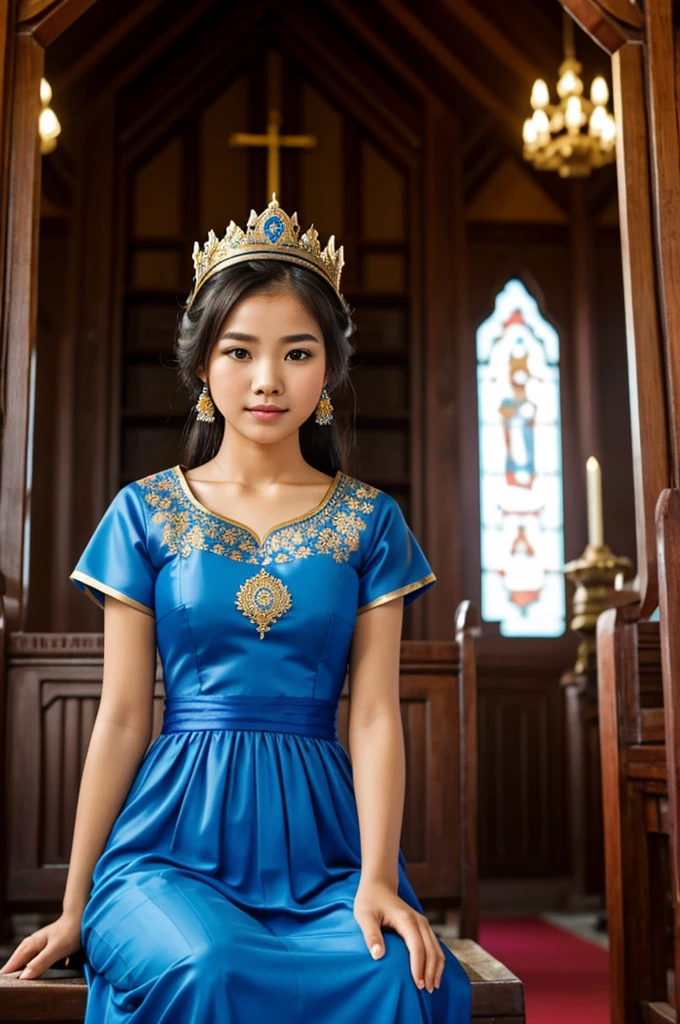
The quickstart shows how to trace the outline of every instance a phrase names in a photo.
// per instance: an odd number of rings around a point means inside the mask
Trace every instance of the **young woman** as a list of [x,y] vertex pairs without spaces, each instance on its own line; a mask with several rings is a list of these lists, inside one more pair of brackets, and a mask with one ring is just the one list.
[[[83,771],[67,885],[60,919],[24,939],[2,969],[35,979],[59,958],[83,948],[88,993],[86,1024],[270,1024],[347,1024],[365,1020],[377,1024],[469,1024],[470,983],[458,960],[434,933],[408,881],[400,842],[406,765],[399,705],[399,649],[403,608],[435,583],[435,576],[396,502],[388,494],[343,472],[329,393],[346,379],[353,325],[339,286],[343,257],[332,239],[322,252],[313,228],[300,237],[297,219],[288,217],[274,199],[260,216],[252,213],[246,234],[231,223],[225,238],[194,247],[195,280],[175,343],[181,377],[199,402],[181,463],[125,485],[113,499],[70,578],[106,612],[102,698]],[[156,646],[161,658],[166,695],[162,732],[150,746]],[[337,739],[336,711],[347,669],[350,677],[349,758]]]

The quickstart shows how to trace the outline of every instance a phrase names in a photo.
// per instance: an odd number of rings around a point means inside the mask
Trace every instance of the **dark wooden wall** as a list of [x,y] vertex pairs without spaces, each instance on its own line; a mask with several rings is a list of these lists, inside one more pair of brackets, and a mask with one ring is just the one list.
[[[170,354],[174,324],[190,284],[192,243],[266,205],[264,154],[233,150],[226,144],[229,131],[264,129],[269,98],[266,84],[279,82],[284,131],[310,131],[319,137],[318,149],[282,155],[282,206],[346,246],[343,288],[356,311],[358,353],[351,391],[337,402],[338,415],[357,429],[346,470],[379,485],[399,499],[439,578],[438,586],[406,613],[406,638],[451,639],[455,606],[464,598],[480,601],[479,504],[475,332],[509,275],[519,275],[560,332],[566,561],[578,556],[586,545],[585,458],[595,453],[603,463],[606,538],[617,553],[635,557],[628,387],[615,176],[612,167],[577,185],[535,172],[522,161],[520,132],[533,76],[540,74],[553,84],[560,60],[560,8],[523,0],[512,8],[486,0],[470,22],[463,4],[422,8],[392,0],[232,4],[128,4],[99,0],[46,51],[46,68],[64,130],[57,151],[43,160],[29,594],[26,628],[38,631],[101,630],[101,615],[69,584],[68,575],[110,498],[123,483],[174,463],[188,403],[177,387]],[[558,905],[568,884],[564,710],[559,678],[574,661],[577,640],[569,633],[555,640],[507,639],[487,622],[479,644],[481,872],[489,899]],[[576,40],[589,72],[608,72],[608,64],[582,32]]]

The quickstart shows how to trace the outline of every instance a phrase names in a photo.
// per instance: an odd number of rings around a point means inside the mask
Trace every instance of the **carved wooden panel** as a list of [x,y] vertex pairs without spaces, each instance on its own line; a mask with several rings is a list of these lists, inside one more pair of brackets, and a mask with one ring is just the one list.
[[[102,666],[102,657],[75,657],[75,651],[69,656],[58,658],[50,658],[23,660],[10,664],[8,675],[8,727],[10,773],[8,819],[5,823],[9,844],[8,871],[8,899],[23,906],[60,898],[65,884],[80,779],[99,700]],[[154,704],[154,739],[160,730],[162,718],[163,686],[157,679]]]
[[564,753],[563,697],[557,678],[540,671],[496,670],[479,667],[480,874],[484,878],[542,878],[566,874],[568,861]]
[[[452,896],[460,891],[460,857],[458,845],[460,838],[460,774],[453,737],[458,736],[459,724],[457,679],[449,675],[415,674],[402,670],[400,685],[402,722],[404,731],[406,762],[406,796],[401,841],[403,852],[409,864],[409,877],[417,891],[425,896]],[[348,696],[343,690],[338,715],[338,730],[340,741],[348,752]]]
[[[13,633],[8,676],[8,742],[10,773],[8,817],[4,824],[8,842],[8,900],[14,908],[27,908],[61,899],[65,883],[82,770],[98,706],[103,662],[103,636],[95,634],[66,635]],[[400,684],[401,711],[405,742],[407,780],[401,841],[411,882],[424,904],[453,906],[461,902],[464,871],[476,878],[476,865],[462,866],[463,844],[461,749],[474,750],[472,742],[461,747],[460,686],[467,685],[468,701],[475,702],[474,659],[468,663],[472,674],[463,685],[457,645],[403,642]],[[161,664],[157,662],[152,743],[162,728],[164,691]],[[346,679],[338,710],[338,738],[348,752],[349,688]],[[475,777],[476,765],[472,759],[466,768]],[[473,807],[468,808],[465,820],[475,820]]]

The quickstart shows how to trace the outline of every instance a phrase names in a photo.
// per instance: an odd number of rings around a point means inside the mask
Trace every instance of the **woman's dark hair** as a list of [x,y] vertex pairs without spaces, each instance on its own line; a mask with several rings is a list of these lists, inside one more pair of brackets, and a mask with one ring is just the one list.
[[[197,367],[206,367],[222,326],[236,304],[247,296],[289,290],[319,323],[324,339],[327,369],[331,371],[326,387],[331,396],[348,382],[349,360],[356,348],[350,340],[355,329],[349,305],[315,272],[288,262],[264,259],[246,261],[220,270],[201,287],[190,310],[183,313],[178,324],[174,348],[180,380],[189,392],[192,412],[180,440],[180,463],[188,468],[203,464],[219,450],[225,427],[225,419],[216,406],[212,423],[199,422],[193,409],[204,384],[196,373]],[[313,412],[300,427],[300,444],[302,455],[308,463],[323,472],[333,475],[342,468],[343,448],[336,418],[327,426],[316,424]]]

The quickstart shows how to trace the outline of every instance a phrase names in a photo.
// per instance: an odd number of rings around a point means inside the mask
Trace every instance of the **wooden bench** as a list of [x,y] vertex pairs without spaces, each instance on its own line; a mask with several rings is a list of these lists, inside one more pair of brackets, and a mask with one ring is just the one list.
[[668,789],[666,824],[670,847],[670,882],[672,931],[668,927],[667,942],[668,951],[667,994],[666,1000],[650,1004],[646,1013],[646,1021],[675,1022],[680,992],[680,788],[678,774],[680,768],[680,490],[666,488],[659,496],[655,514],[659,579],[660,624],[664,701],[664,718]]
[[610,941],[610,1001],[612,1021],[623,1024],[676,1024],[680,977],[680,489],[664,489],[658,497],[655,516],[659,591],[659,622],[638,622],[635,606],[608,611],[598,621],[599,700],[605,834],[607,907]]
[[[479,614],[467,601],[457,609],[455,642],[403,641],[401,648],[400,695],[407,764],[407,785],[401,841],[410,881],[435,928],[438,920],[449,924],[452,913],[459,918],[459,938],[445,940],[463,964],[473,982],[474,1021],[524,1022],[522,986],[518,979],[476,944],[479,916],[477,865],[477,688],[474,643],[479,631]],[[102,638],[97,635],[70,636],[11,634],[8,668],[10,784],[9,788],[8,863],[6,915],[13,910],[40,911],[50,902],[58,913],[67,872],[67,851],[58,849],[56,835],[70,839],[82,764],[96,712],[103,660]],[[58,971],[33,981],[17,981],[17,975],[0,976],[0,1022],[25,1020],[82,1021],[86,992],[85,978],[67,979]],[[339,702],[338,737],[347,748],[348,694],[347,679]],[[161,730],[164,693],[159,664],[156,678],[154,736]],[[54,819],[55,807],[64,807],[63,819]],[[67,793],[59,788],[67,779]]]
[[668,793],[664,719],[661,639],[659,622],[639,621],[637,605],[609,609],[598,618],[598,676],[607,910],[609,938],[611,1020],[619,1024],[638,1024],[642,1020],[668,1020],[656,1015],[659,1004],[670,1005],[669,976],[673,961],[670,901]]
[[[47,976],[60,973],[51,969],[38,979],[22,981],[17,980],[19,971],[10,975],[0,976],[0,1020],[5,1024],[17,1024],[29,1021],[48,1021],[54,1024],[76,1024],[83,1021],[87,991],[84,978],[55,979]],[[472,990],[472,1024],[525,1024],[523,988],[517,977],[472,940],[460,939],[448,939],[446,944],[458,958],[470,978]]]

